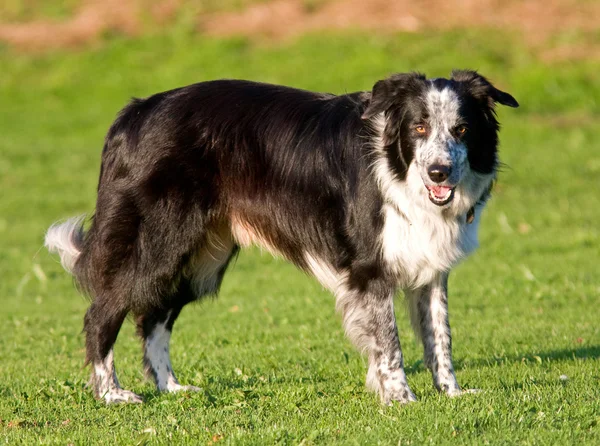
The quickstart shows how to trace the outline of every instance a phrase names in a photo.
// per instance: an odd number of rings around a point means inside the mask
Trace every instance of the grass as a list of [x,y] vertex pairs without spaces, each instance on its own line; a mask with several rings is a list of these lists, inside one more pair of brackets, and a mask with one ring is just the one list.
[[[114,36],[90,51],[31,56],[0,48],[0,286],[3,320],[0,336],[0,436],[6,443],[247,444],[600,444],[600,332],[597,309],[600,303],[599,256],[600,250],[599,143],[600,65],[597,61],[544,65],[512,36],[475,31],[382,37],[354,34],[308,36],[283,46],[260,46],[244,40],[207,40],[181,28],[131,41]],[[517,97],[523,106],[517,110],[500,110],[502,159],[508,166],[501,175],[493,199],[484,216],[480,250],[452,274],[450,306],[458,379],[463,386],[483,389],[482,393],[451,400],[437,394],[420,359],[422,352],[410,330],[400,296],[397,310],[409,381],[420,402],[406,407],[381,407],[375,397],[364,390],[365,361],[346,340],[331,296],[293,267],[252,249],[243,253],[227,275],[219,299],[188,307],[175,326],[171,356],[182,383],[204,387],[199,394],[161,395],[142,379],[139,344],[131,323],[125,324],[116,347],[117,370],[122,384],[146,397],[144,406],[104,406],[84,388],[89,372],[83,368],[82,318],[88,303],[76,291],[56,260],[40,249],[45,229],[56,219],[92,211],[103,135],[119,108],[133,95],[140,96],[208,78],[240,77],[338,93],[371,87],[374,81],[394,71],[421,70],[432,76],[447,75],[453,67],[475,67]]]

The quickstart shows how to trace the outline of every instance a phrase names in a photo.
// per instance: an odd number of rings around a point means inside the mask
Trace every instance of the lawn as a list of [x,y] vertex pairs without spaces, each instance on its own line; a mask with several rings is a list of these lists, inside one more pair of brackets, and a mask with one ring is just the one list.
[[[600,62],[543,63],[513,35],[478,31],[378,36],[356,33],[308,36],[283,44],[258,44],[242,39],[205,39],[183,27],[131,40],[112,35],[88,50],[30,55],[0,48],[0,299],[3,322],[0,334],[0,439],[9,444],[116,444],[212,443],[233,444],[600,444],[600,228],[600,110]],[[376,397],[363,389],[367,363],[345,339],[332,297],[315,282],[286,263],[255,250],[244,251],[227,274],[219,299],[187,307],[178,321],[173,336],[172,359],[181,382],[203,387],[202,393],[161,395],[142,377],[140,346],[131,323],[125,324],[116,346],[117,371],[124,386],[144,396],[144,405],[104,406],[85,389],[89,371],[83,368],[82,320],[88,301],[79,295],[56,259],[41,248],[45,229],[57,219],[93,211],[103,136],[118,110],[133,96],[141,96],[202,80],[227,77],[258,80],[338,93],[368,88],[390,72],[420,70],[431,76],[446,76],[454,68],[476,68],[519,99],[522,108],[500,110],[503,171],[482,222],[481,249],[456,270],[450,280],[450,308],[458,382],[483,391],[452,400],[436,393],[398,295],[397,311],[409,382],[420,402],[406,406],[381,407]]]

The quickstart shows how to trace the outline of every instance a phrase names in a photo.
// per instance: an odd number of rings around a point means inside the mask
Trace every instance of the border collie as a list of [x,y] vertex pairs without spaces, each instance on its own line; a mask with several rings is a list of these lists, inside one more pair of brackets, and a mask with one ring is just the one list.
[[217,293],[228,265],[240,248],[254,244],[284,258],[314,277],[335,295],[347,336],[368,355],[367,386],[378,393],[383,403],[416,401],[406,379],[394,312],[394,295],[402,288],[409,304],[412,323],[424,346],[424,363],[432,371],[435,388],[451,396],[460,394],[451,359],[451,340],[447,308],[448,271],[477,246],[477,227],[497,171],[498,124],[494,109],[497,103],[517,108],[517,101],[474,71],[454,71],[450,79],[428,79],[419,73],[397,74],[376,83],[371,91],[338,96],[240,80],[220,80],[200,83],[134,100],[122,110],[108,132],[103,149],[96,210],[87,232],[81,217],[51,226],[44,241],[50,251],[59,253],[63,267],[74,275],[78,285],[93,298],[84,320],[87,362],[93,367],[91,382],[95,396],[109,402],[141,402],[141,397],[120,387],[114,368],[113,345],[126,315],[133,313],[143,343],[144,367],[160,391],[197,390],[179,383],[170,364],[169,341],[174,323],[185,304]]

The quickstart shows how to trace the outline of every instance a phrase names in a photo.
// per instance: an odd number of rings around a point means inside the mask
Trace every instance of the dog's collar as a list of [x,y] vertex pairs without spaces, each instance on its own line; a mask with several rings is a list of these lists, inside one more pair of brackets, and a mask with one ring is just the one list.
[[466,220],[467,224],[471,224],[474,221],[475,217],[475,208],[474,206],[470,208],[466,215]]

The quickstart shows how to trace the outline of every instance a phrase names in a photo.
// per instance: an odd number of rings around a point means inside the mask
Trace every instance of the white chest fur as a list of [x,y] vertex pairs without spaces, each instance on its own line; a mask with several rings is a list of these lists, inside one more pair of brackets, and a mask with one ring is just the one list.
[[400,286],[404,288],[414,288],[422,286],[432,281],[437,273],[449,270],[478,246],[477,231],[483,206],[478,206],[475,212],[475,219],[471,224],[467,224],[466,215],[455,218],[445,218],[441,213],[415,212],[411,215],[400,214],[393,206],[386,204],[383,208],[385,222],[382,234],[382,240],[383,258],[393,271],[397,273]]

